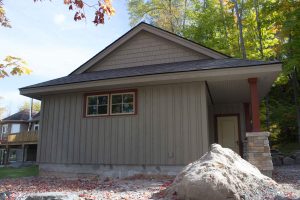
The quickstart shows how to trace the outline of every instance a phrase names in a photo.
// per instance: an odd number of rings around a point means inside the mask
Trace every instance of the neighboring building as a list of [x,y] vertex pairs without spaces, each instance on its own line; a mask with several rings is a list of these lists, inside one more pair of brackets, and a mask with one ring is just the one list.
[[[259,115],[259,102],[269,91],[273,82],[281,71],[281,63],[236,59],[147,24],[141,23],[107,47],[69,75],[64,77],[19,89],[21,94],[42,101],[41,118],[41,133],[38,148],[38,155],[37,159],[42,173],[68,173],[92,173],[104,175],[123,176],[139,173],[175,173],[185,165],[199,158],[209,150],[209,144],[216,142],[232,149],[241,155],[245,154],[251,162],[257,165],[262,170],[272,170],[272,165],[267,138],[268,133],[260,132]],[[256,156],[261,156],[259,163],[254,159],[251,147],[253,140],[259,140]],[[247,149],[246,136],[250,145]]]
[[32,117],[30,117],[30,111],[27,109],[25,109],[5,118],[0,121],[0,164],[16,161],[20,162],[29,161],[35,161],[37,152],[37,141],[39,122],[39,113],[35,112],[32,112]]

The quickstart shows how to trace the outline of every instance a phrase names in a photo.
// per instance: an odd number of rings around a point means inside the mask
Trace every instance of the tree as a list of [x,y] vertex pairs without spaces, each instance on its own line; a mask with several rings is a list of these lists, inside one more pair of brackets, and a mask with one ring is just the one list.
[[141,21],[145,21],[153,25],[169,31],[177,34],[181,34],[183,29],[186,24],[186,16],[189,5],[189,1],[185,0],[163,0],[165,1],[157,0],[151,0],[147,1],[143,0],[128,0],[127,4],[130,17],[130,26],[134,26]]
[[7,56],[3,61],[2,64],[0,61],[0,79],[6,77],[10,75],[15,75],[30,74],[32,70],[28,68],[26,62],[20,58],[11,56]]
[[240,46],[242,54],[243,59],[246,59],[247,57],[245,45],[244,39],[243,26],[242,20],[243,16],[243,8],[244,0],[241,0],[241,1],[240,5],[237,1],[238,0],[232,0],[232,1],[234,4],[235,12],[237,20],[237,25],[239,29],[239,36]]
[[[40,101],[33,101],[32,110],[36,112],[39,112],[41,108],[41,104]],[[29,109],[30,110],[31,105],[29,101],[25,101],[22,106],[19,107],[19,111],[26,109]]]
[[[93,22],[96,25],[105,23],[105,15],[108,17],[114,15],[115,13],[115,9],[113,8],[111,0],[95,0],[94,3],[94,4],[89,5],[91,4],[86,3],[86,1],[78,0],[64,0],[64,4],[68,5],[69,10],[76,10],[75,14],[74,15],[74,20],[76,21],[84,19],[86,19],[85,10],[86,7],[92,8],[95,10],[95,14]],[[39,0],[34,0],[35,2]]]
[[[298,137],[300,142],[300,47],[300,2],[297,0],[279,0],[275,1],[263,0],[204,0],[174,1],[138,0],[128,0],[128,9],[130,15],[131,25],[135,25],[139,21],[144,20],[164,29],[174,32],[194,41],[232,56],[236,57],[259,60],[279,60],[283,62],[283,72],[273,86],[266,101],[262,102],[262,107],[261,118],[268,124],[265,128],[270,127],[270,131],[277,134],[280,142],[289,142],[294,140],[298,130]],[[184,22],[182,27],[180,22]]]
[[288,58],[285,62],[286,66],[285,73],[287,73],[290,80],[292,84],[293,93],[294,99],[293,97],[297,118],[298,140],[300,144],[300,111],[299,84],[298,71],[300,71],[300,2],[292,1],[294,9],[290,9],[290,12],[286,13],[286,20],[283,26],[283,35],[287,38],[287,42],[285,46],[285,54]]

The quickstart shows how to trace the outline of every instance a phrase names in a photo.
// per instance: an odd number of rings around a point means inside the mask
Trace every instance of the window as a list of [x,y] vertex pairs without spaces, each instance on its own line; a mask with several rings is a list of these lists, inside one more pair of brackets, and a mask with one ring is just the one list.
[[135,100],[136,96],[136,91],[132,91],[126,92],[109,92],[105,94],[87,95],[85,97],[86,105],[85,112],[87,117],[94,116],[120,115],[127,114],[135,114],[135,110],[136,104]]
[[8,124],[4,124],[3,126],[2,124],[2,133],[5,134],[8,132]]
[[108,115],[108,109],[109,95],[107,94],[104,95],[88,96],[87,95],[86,115],[89,116],[97,116]]
[[124,114],[134,114],[135,108],[134,101],[135,97],[135,93],[133,92],[129,92],[131,93],[121,93],[111,94],[111,102],[110,111],[111,115]]
[[20,124],[12,124],[11,131],[11,133],[19,133],[20,131]]
[[38,131],[39,127],[39,124],[34,124],[34,128],[33,126],[34,131]]

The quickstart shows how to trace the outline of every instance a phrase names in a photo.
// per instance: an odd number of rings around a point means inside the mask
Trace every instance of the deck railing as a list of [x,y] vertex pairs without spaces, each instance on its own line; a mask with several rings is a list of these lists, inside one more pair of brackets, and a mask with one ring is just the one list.
[[10,134],[7,135],[7,143],[24,143],[28,142],[29,143],[33,143],[37,142],[38,138],[38,131],[30,131],[28,132],[22,132],[18,133]]

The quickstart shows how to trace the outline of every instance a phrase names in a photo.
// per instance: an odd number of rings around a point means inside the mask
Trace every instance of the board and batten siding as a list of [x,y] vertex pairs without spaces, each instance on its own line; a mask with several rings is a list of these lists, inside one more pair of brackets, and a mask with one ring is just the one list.
[[209,57],[170,41],[143,30],[128,41],[119,47],[114,51],[97,63],[90,69],[87,71],[100,71],[102,70],[113,69],[131,67],[148,65],[166,63],[186,61],[196,60],[203,59],[209,59]]
[[78,93],[44,96],[42,106],[43,111],[42,116],[41,133],[38,148],[38,162],[43,163],[72,164],[101,164],[156,165],[184,165],[201,157],[208,149],[208,138],[207,107],[205,85],[202,81],[189,83],[162,85],[137,87],[138,110],[136,115],[95,117],[83,118],[83,109],[84,93]]

